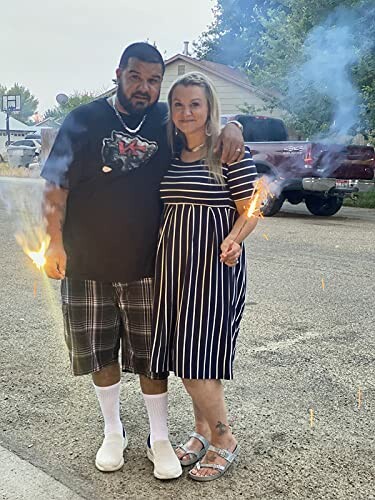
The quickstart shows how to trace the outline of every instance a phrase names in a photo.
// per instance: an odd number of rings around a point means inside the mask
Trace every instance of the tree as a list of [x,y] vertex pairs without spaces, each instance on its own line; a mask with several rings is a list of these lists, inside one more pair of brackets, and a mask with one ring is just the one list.
[[[255,1],[245,2],[238,0],[219,0],[216,5],[214,23],[201,37],[196,44],[198,56],[229,64],[225,45],[233,39],[231,47],[236,54],[231,58],[236,66],[246,70],[252,82],[263,87],[276,89],[284,98],[278,103],[286,112],[286,118],[290,125],[305,136],[336,131],[355,132],[362,131],[368,133],[375,129],[375,102],[374,77],[375,55],[374,51],[375,11],[373,0],[286,0],[282,2],[262,2],[261,7]],[[347,103],[352,103],[350,111]]]
[[218,62],[236,67],[248,68],[259,62],[258,53],[258,39],[264,29],[262,23],[264,18],[268,18],[268,12],[281,12],[288,9],[284,1],[266,0],[259,2],[252,0],[218,0],[217,5],[213,10],[215,18],[208,31],[203,33],[194,46],[195,51],[198,58]]
[[21,111],[11,113],[12,116],[26,124],[31,124],[32,122],[30,119],[32,115],[34,115],[37,109],[39,102],[37,98],[31,94],[30,90],[22,85],[15,83],[12,87],[8,88],[4,86],[0,85],[0,95],[21,95]]
[[2,96],[7,94],[7,88],[1,84],[0,85],[0,97],[2,97]]
[[93,92],[86,92],[88,91],[80,92],[76,91],[68,96],[68,101],[64,104],[60,104],[52,108],[47,110],[44,115],[44,119],[48,118],[52,118],[60,120],[65,118],[68,113],[80,105],[88,103],[92,101],[97,97],[97,93]]

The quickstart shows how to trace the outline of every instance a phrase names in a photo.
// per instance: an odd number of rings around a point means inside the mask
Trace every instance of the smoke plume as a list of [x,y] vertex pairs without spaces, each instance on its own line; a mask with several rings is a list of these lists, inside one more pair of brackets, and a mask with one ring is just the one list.
[[355,133],[360,124],[360,111],[361,99],[359,91],[354,84],[351,77],[353,66],[359,63],[363,57],[375,48],[375,32],[371,31],[371,26],[374,27],[375,11],[375,5],[373,1],[366,1],[351,9],[340,7],[327,17],[325,21],[311,31],[307,37],[303,47],[303,63],[295,66],[290,75],[288,82],[288,98],[292,110],[297,111],[309,93],[328,98],[327,104],[328,108],[332,105],[332,120],[329,131],[326,135],[330,140],[345,138],[350,132]]

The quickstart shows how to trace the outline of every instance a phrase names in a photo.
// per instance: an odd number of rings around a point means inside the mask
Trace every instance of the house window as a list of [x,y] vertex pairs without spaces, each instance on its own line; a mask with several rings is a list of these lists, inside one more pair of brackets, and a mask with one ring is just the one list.
[[178,65],[178,75],[184,75],[186,71],[185,66],[184,64],[180,64],[182,65]]

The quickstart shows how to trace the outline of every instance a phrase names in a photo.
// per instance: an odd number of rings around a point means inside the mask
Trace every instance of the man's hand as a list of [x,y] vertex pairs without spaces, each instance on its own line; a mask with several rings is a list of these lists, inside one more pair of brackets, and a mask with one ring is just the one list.
[[221,250],[222,252],[220,256],[220,261],[224,263],[229,267],[235,266],[238,262],[242,250],[240,245],[232,239],[225,238],[221,245]]
[[46,263],[44,267],[46,273],[50,278],[59,280],[65,278],[66,264],[67,259],[65,251],[62,243],[50,243],[50,244],[45,256],[46,258]]
[[221,162],[225,164],[235,163],[243,158],[245,150],[244,147],[244,139],[241,131],[239,127],[234,123],[230,123],[225,126],[222,131],[219,137],[216,145],[214,151],[217,154],[221,152]]

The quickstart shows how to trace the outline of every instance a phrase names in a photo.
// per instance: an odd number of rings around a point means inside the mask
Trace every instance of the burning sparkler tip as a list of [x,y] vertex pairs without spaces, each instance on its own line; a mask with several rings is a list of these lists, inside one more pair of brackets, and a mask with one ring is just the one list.
[[312,409],[310,409],[310,427],[313,428],[314,424],[314,410]]
[[358,392],[358,409],[360,409],[362,404],[362,391],[361,387],[359,387]]

